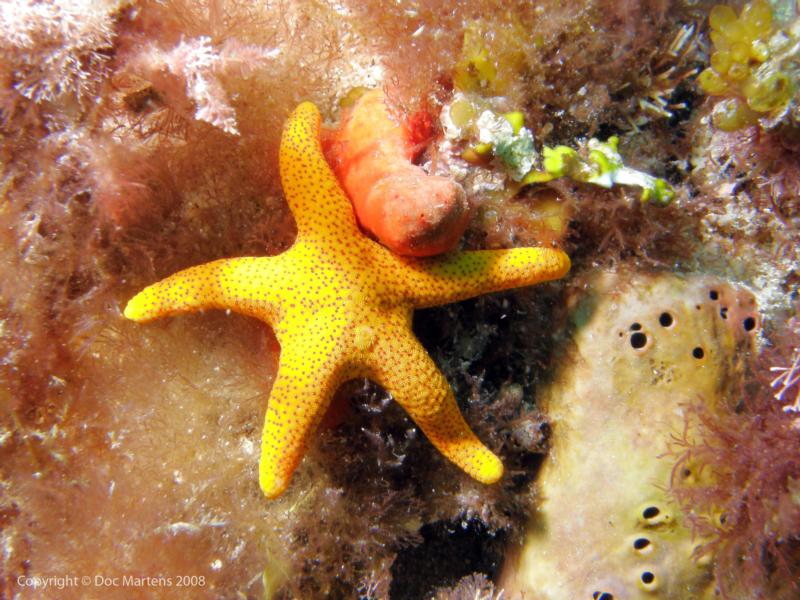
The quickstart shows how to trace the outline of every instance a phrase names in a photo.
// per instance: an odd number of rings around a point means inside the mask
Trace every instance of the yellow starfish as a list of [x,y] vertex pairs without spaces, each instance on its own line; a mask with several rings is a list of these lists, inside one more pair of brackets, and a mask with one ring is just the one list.
[[479,441],[462,417],[449,384],[411,332],[412,309],[450,303],[485,293],[563,277],[570,267],[569,257],[558,249],[534,248],[462,252],[435,259],[398,257],[360,232],[350,203],[325,160],[319,143],[320,115],[313,103],[303,103],[294,111],[285,128],[280,147],[280,175],[286,197],[297,224],[297,239],[289,250],[277,256],[225,259],[186,269],[144,289],[129,302],[123,314],[131,320],[146,321],[178,313],[213,308],[228,309],[261,319],[273,328],[281,347],[279,368],[268,404],[263,433],[259,480],[264,494],[271,499],[283,493],[336,389],[347,379],[365,376],[386,388],[443,454],[476,480],[490,484],[502,477],[503,463]]

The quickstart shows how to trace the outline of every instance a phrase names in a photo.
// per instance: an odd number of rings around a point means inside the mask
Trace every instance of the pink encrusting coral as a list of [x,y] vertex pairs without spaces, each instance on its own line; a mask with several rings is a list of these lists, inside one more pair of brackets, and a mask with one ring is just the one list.
[[468,225],[471,207],[461,186],[450,178],[428,174],[412,161],[419,152],[412,127],[407,120],[392,115],[382,90],[372,90],[363,94],[343,118],[338,128],[328,134],[326,155],[353,204],[359,224],[395,253],[411,256],[429,256],[443,253],[454,248]]

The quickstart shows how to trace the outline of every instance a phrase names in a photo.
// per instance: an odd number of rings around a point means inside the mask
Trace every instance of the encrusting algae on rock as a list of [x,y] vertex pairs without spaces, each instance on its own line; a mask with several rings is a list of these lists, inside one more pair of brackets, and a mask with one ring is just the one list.
[[[574,346],[541,396],[553,426],[552,448],[539,476],[541,502],[535,507],[519,560],[505,567],[504,582],[507,592],[524,591],[538,600],[627,600],[651,598],[714,598],[713,570],[709,560],[696,561],[693,553],[702,540],[696,539],[668,491],[675,460],[666,454],[672,439],[691,431],[688,405],[700,399],[714,412],[730,410],[729,402],[744,376],[745,358],[752,348],[760,322],[752,294],[710,277],[684,278],[673,274],[650,275],[601,273],[589,279],[588,291],[573,308]],[[712,475],[686,463],[679,475],[686,485]]]

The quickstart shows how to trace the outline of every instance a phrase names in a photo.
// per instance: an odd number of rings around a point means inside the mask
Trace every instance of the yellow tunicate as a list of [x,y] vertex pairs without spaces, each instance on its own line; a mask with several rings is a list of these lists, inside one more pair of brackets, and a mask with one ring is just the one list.
[[727,88],[726,83],[714,69],[709,68],[701,72],[697,80],[699,85],[704,92],[710,95],[721,95]]
[[727,75],[728,79],[736,82],[743,81],[749,74],[749,68],[747,65],[740,62],[734,62],[728,70]]
[[713,69],[717,73],[721,75],[726,74],[731,65],[732,61],[730,53],[726,51],[717,51],[712,54],[710,58],[710,62]]
[[450,107],[449,114],[452,121],[455,126],[461,128],[466,126],[477,117],[477,112],[476,108],[472,103],[465,99],[455,101]]
[[724,26],[732,22],[736,21],[737,17],[733,9],[726,5],[716,5],[711,10],[709,16],[709,23],[712,28],[719,31]]
[[514,135],[517,135],[521,129],[524,125],[524,114],[519,111],[514,111],[503,114],[503,117],[511,124],[513,129]]
[[748,108],[746,104],[738,98],[727,98],[717,103],[714,108],[712,114],[712,121],[715,127],[723,131],[735,131],[749,125],[757,123],[757,114]]
[[767,69],[758,71],[749,78],[744,87],[744,92],[747,98],[747,102],[750,108],[761,113],[773,111],[785,105],[790,99],[792,95],[792,85],[788,76],[780,71]]
[[369,88],[362,86],[359,86],[352,88],[341,98],[339,102],[340,108],[351,108],[365,93],[369,91]]
[[463,41],[462,56],[456,67],[454,75],[454,83],[457,88],[466,91],[477,91],[483,88],[493,85],[497,73],[493,58],[491,58],[485,45],[482,34],[477,25],[473,23],[465,29]]
[[716,30],[712,30],[709,35],[712,42],[714,46],[717,50],[721,50],[726,51],[730,50],[731,44],[725,36],[720,32]]
[[769,3],[763,0],[756,0],[744,6],[739,19],[744,23],[747,30],[755,37],[770,33],[772,26],[772,12]]
[[766,43],[760,40],[754,40],[750,46],[750,58],[758,62],[762,62],[766,61],[769,57],[769,48]]
[[461,158],[472,164],[484,164],[491,159],[493,147],[492,143],[478,143],[469,148],[465,149],[462,153]]
[[710,36],[713,46],[709,68],[700,73],[696,82],[705,94],[728,97],[715,107],[712,116],[713,123],[720,129],[730,131],[756,123],[759,116],[765,113],[776,114],[791,101],[794,91],[791,77],[785,72],[780,55],[774,55],[770,45],[770,40],[774,32],[772,9],[770,3],[765,0],[755,0],[744,5],[738,17],[729,5],[717,5],[709,13]]
[[742,42],[737,42],[733,44],[730,50],[730,57],[733,62],[746,63],[748,60],[750,52],[748,45]]
[[527,32],[522,25],[516,22],[499,24],[491,21],[477,20],[468,24],[464,31],[462,51],[454,70],[453,81],[456,88],[465,92],[479,92],[485,95],[502,95],[518,81],[519,74],[525,63],[525,53],[523,40],[527,39]]
[[493,149],[493,145],[490,143],[478,143],[473,146],[473,150],[480,156],[486,156],[490,154]]
[[724,24],[719,31],[730,41],[735,42],[747,40],[747,32],[743,23],[739,20],[735,20],[735,21]]

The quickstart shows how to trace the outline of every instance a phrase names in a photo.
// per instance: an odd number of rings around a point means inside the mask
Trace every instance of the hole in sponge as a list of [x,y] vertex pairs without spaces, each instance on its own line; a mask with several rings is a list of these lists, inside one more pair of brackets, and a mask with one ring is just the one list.
[[637,550],[641,550],[645,548],[650,545],[650,540],[644,537],[635,539],[633,543],[633,547]]
[[670,327],[674,322],[672,315],[668,312],[663,312],[659,317],[659,322],[661,326],[666,327]]
[[641,332],[636,332],[631,335],[630,340],[631,345],[634,349],[638,349],[642,348],[646,345],[647,341],[647,335]]
[[728,308],[726,307],[722,307],[720,310],[720,317],[723,319],[727,319],[728,313]]
[[635,322],[630,325],[630,330],[633,331],[640,331],[642,327],[640,323],[636,322]]
[[644,527],[649,529],[654,528],[658,528],[668,524],[672,520],[672,516],[669,511],[655,502],[650,502],[643,504],[638,508],[639,518],[639,523]]
[[643,518],[648,519],[652,519],[658,516],[660,512],[659,508],[655,506],[649,506],[643,510],[642,514]]
[[712,300],[718,300],[719,296],[719,294],[717,290],[710,290],[709,294],[709,298]]
[[592,595],[593,600],[614,600],[614,598],[613,594],[606,592],[595,591]]
[[743,328],[748,332],[753,330],[756,326],[756,322],[755,318],[751,317],[746,317],[743,321]]
[[692,351],[692,356],[697,359],[702,359],[704,356],[704,351],[702,347],[698,346],[699,347],[695,347]]
[[644,571],[641,575],[641,580],[645,585],[649,585],[655,582],[655,576],[652,572],[648,571]]

